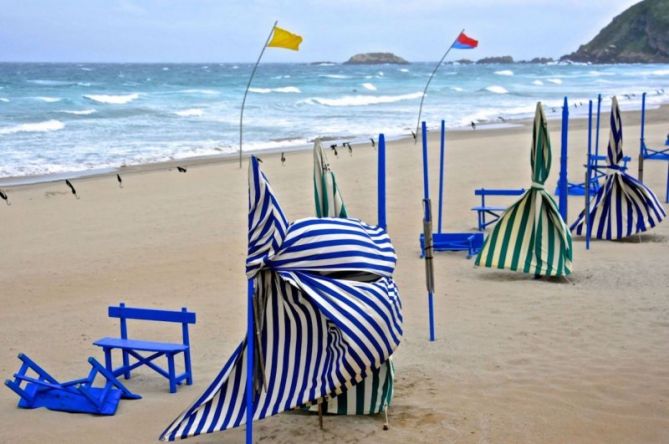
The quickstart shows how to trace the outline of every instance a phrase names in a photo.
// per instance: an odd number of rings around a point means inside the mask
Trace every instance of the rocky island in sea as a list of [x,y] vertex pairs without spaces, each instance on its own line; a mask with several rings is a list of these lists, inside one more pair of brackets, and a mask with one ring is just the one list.
[[384,64],[398,64],[405,65],[410,63],[408,61],[392,53],[384,52],[374,52],[370,53],[363,53],[357,54],[349,58],[344,64],[347,65],[361,65]]
[[576,62],[609,63],[669,63],[669,0],[644,0],[632,6],[616,17],[588,43],[579,47],[577,51],[562,57],[561,60],[567,60]]

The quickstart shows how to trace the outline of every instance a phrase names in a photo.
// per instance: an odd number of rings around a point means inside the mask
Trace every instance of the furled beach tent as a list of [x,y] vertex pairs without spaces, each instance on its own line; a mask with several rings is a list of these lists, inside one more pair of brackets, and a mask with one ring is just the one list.
[[476,259],[476,264],[492,268],[503,268],[543,276],[565,276],[571,272],[572,262],[572,238],[558,211],[555,201],[543,188],[549,174],[551,165],[551,149],[546,120],[540,101],[536,108],[533,130],[531,153],[532,182],[531,187],[520,200],[508,208],[501,217],[488,237]]
[[[610,120],[611,127],[607,151],[608,171],[603,186],[600,187],[590,208],[590,235],[599,239],[612,240],[621,239],[637,233],[645,232],[659,223],[666,215],[664,208],[655,194],[644,184],[624,171],[620,164],[624,158],[622,148],[623,142],[622,123],[617,98],[613,96]],[[571,227],[572,232],[579,235],[585,234],[587,228],[584,209]]]
[[255,338],[245,338],[204,393],[163,432],[161,440],[173,440],[237,427],[246,423],[246,354],[251,340],[256,354],[253,387],[253,420],[257,420],[337,394],[359,382],[385,363],[399,344],[402,333],[401,303],[392,275],[396,262],[395,251],[385,230],[353,219],[311,218],[301,219],[289,224],[256,158],[251,157],[249,177],[249,217],[247,276],[254,281]]
[[336,182],[335,175],[330,169],[327,157],[323,151],[320,141],[316,140],[314,144],[314,190],[316,213],[317,217],[332,217],[347,218],[347,211]]
[[[321,404],[322,412],[332,414],[351,415],[377,414],[385,411],[392,399],[393,389],[394,371],[392,362],[390,359],[379,367],[372,370],[370,375],[350,389],[346,390],[337,396],[326,400]],[[314,188],[316,213],[318,217],[336,217],[347,218],[347,212],[339,189],[336,183],[335,174],[331,171],[327,157],[320,142],[316,141],[314,145]],[[318,407],[315,404],[311,409],[315,411]]]

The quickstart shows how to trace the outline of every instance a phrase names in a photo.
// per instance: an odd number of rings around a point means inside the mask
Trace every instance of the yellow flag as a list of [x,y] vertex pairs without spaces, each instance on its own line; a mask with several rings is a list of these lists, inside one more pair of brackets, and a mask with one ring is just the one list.
[[292,33],[286,30],[279,27],[275,26],[272,38],[267,47],[277,47],[289,49],[297,51],[299,50],[299,46],[303,39],[301,36]]

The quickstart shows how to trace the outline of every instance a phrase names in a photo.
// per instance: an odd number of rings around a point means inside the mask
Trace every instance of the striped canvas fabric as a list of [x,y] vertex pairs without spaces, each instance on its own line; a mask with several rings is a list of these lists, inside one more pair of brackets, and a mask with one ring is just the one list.
[[[345,391],[334,398],[326,399],[321,406],[325,414],[354,415],[377,414],[383,411],[390,403],[392,399],[393,381],[392,360],[390,359],[378,368],[373,369],[370,375],[350,389]],[[332,217],[347,218],[347,212],[339,189],[336,183],[334,172],[330,169],[327,157],[322,148],[320,141],[315,141],[314,146],[314,187],[316,215],[320,217]],[[318,411],[318,404],[310,406],[311,411]]]
[[[603,186],[598,190],[590,209],[591,236],[598,239],[611,240],[621,239],[651,229],[666,217],[666,212],[656,195],[644,184],[624,171],[620,166],[623,156],[623,138],[621,116],[616,96],[613,96],[610,120],[611,127],[607,151],[608,169]],[[578,235],[585,235],[586,230],[585,209],[571,226],[571,231]]]
[[342,198],[340,190],[337,186],[334,172],[330,170],[329,163],[319,140],[314,142],[314,190],[316,213],[317,217],[330,217],[347,218],[347,211]]
[[[288,223],[256,159],[251,157],[249,180],[249,240],[246,275],[254,280],[254,303],[258,333],[254,343],[257,351],[253,420],[257,420],[340,393],[366,377],[386,361],[399,344],[402,333],[401,302],[392,276],[396,261],[395,251],[385,230],[352,219],[308,218]],[[255,338],[246,338],[237,348],[209,387],[161,435],[161,440],[173,440],[233,428],[246,423],[246,359],[247,341]]]
[[543,276],[563,276],[571,273],[572,263],[572,241],[570,233],[560,215],[554,200],[543,188],[550,171],[551,163],[551,149],[546,120],[541,103],[538,103],[535,114],[531,152],[532,182],[531,188],[523,195],[521,199],[506,210],[487,238],[481,251],[476,258],[476,264],[492,268],[508,269]]

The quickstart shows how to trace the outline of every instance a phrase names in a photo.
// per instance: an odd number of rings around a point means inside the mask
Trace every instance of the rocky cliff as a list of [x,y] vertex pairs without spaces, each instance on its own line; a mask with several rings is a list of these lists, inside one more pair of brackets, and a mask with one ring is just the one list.
[[577,62],[608,63],[669,63],[669,0],[644,0],[629,8],[621,14],[615,17],[610,24],[603,28],[595,38],[587,44],[580,46],[576,52],[562,57],[561,60],[569,60]]

